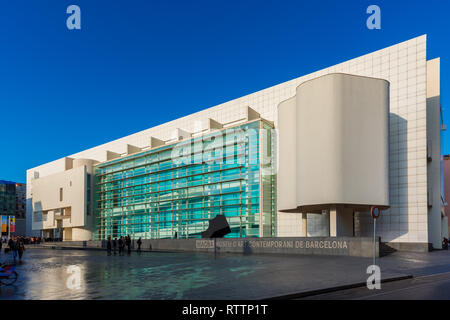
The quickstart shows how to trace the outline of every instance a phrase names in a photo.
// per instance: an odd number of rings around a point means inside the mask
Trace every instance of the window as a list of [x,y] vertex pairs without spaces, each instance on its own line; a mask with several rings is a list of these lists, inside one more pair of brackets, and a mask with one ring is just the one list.
[[[134,155],[125,159],[129,163],[121,168],[127,170],[122,173],[115,168],[115,164],[100,164],[96,170],[96,174],[101,173],[100,179],[95,179],[95,187],[92,199],[98,202],[96,206],[99,218],[96,226],[100,231],[98,239],[104,239],[110,234],[122,235],[133,232],[135,237],[150,238],[171,238],[176,229],[180,238],[199,238],[208,225],[207,219],[213,218],[218,214],[226,214],[232,232],[225,237],[252,237],[259,236],[260,200],[264,204],[263,217],[263,229],[266,230],[273,218],[274,206],[273,191],[273,182],[264,182],[264,192],[260,195],[261,184],[260,180],[261,168],[259,161],[259,128],[262,122],[254,122],[226,131],[228,145],[224,147],[222,133],[213,139],[208,135],[182,142],[188,146],[190,152],[176,159],[186,161],[181,164],[175,162],[172,156],[173,148],[182,144],[175,144],[156,150],[144,151],[136,160]],[[244,133],[247,129],[253,132],[253,139],[245,138]],[[268,140],[262,151],[268,153]],[[201,150],[205,157],[203,164],[200,160]],[[202,151],[199,141],[206,142]]]
[[63,188],[60,188],[59,193],[60,201],[63,201]]

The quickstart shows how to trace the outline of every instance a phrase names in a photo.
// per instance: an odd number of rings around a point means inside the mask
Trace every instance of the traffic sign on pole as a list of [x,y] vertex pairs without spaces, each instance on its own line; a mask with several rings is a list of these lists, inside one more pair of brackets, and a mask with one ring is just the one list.
[[376,206],[372,206],[371,208],[371,212],[373,219],[374,230],[373,231],[373,265],[376,265],[376,220],[379,218],[380,214],[380,209]]
[[372,206],[371,209],[371,213],[373,218],[376,219],[380,216],[380,209],[376,206]]

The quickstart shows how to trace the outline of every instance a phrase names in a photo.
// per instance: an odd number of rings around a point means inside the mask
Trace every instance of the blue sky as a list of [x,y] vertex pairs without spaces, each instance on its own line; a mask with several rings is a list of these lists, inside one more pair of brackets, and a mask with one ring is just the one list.
[[[166,0],[156,1],[132,0],[123,1],[77,0],[38,0],[32,1],[5,1],[0,8],[0,86],[1,134],[0,179],[24,182],[27,169],[224,102],[423,34],[428,34],[428,59],[441,56],[441,88],[445,122],[449,124],[450,111],[446,112],[450,55],[449,1],[430,0],[426,1],[271,1]],[[381,30],[367,30],[366,25],[366,8],[373,3],[381,7]],[[76,3],[81,9],[81,30],[68,30],[66,26],[66,7]],[[446,138],[443,153],[450,153],[450,142]]]

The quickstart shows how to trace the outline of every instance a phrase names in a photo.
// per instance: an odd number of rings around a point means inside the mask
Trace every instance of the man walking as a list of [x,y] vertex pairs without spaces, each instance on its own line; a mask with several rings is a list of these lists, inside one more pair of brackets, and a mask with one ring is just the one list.
[[9,248],[12,252],[12,254],[14,262],[16,262],[17,252],[18,252],[17,249],[16,245],[17,245],[14,237],[11,237],[8,243]]
[[19,238],[16,242],[17,252],[18,250],[19,261],[21,261],[23,254],[25,250],[23,238]]
[[111,256],[112,245],[111,240],[111,236],[108,236],[107,245],[107,255],[110,256]]
[[119,255],[122,255],[122,252],[124,245],[123,235],[122,237],[121,235],[118,241],[119,251]]
[[113,247],[114,255],[116,255],[117,242],[117,238],[114,238],[113,243]]
[[141,247],[142,241],[140,236],[139,239],[137,241],[138,249],[137,247],[137,252],[140,253],[141,253]]
[[129,234],[126,238],[126,243],[128,250],[128,255],[132,254],[131,253],[131,239]]

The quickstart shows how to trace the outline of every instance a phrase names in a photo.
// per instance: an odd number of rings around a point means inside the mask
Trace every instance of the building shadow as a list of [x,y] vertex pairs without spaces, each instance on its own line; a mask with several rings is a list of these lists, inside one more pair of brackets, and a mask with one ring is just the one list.
[[[380,236],[383,243],[390,242],[408,233],[410,199],[409,198],[409,176],[408,159],[407,120],[399,115],[391,112],[389,116],[389,198],[390,208],[382,212],[380,217],[377,221],[377,236]],[[370,212],[356,212],[354,224],[355,232],[355,236],[362,237],[369,237],[373,236],[373,219]],[[393,248],[390,249],[383,244],[383,251],[389,253],[396,250]]]

